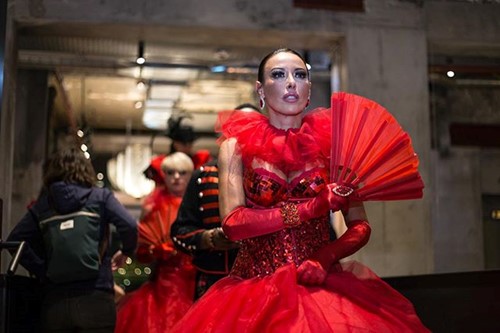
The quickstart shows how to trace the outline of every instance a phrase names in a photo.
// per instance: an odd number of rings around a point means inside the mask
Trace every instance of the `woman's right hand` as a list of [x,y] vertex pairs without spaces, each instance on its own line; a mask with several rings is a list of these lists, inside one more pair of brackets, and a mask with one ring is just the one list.
[[327,272],[320,262],[313,260],[305,260],[297,269],[297,276],[299,284],[314,286],[318,286],[323,284],[327,276]]

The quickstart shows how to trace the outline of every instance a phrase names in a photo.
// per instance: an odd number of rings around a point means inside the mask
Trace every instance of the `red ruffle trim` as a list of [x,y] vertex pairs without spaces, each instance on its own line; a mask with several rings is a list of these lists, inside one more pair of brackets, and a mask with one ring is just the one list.
[[215,127],[215,131],[222,134],[218,141],[220,143],[229,138],[236,138],[243,158],[243,163],[248,167],[254,158],[261,159],[274,165],[286,172],[304,169],[306,162],[310,163],[316,161],[328,166],[329,162],[331,139],[331,114],[330,109],[318,108],[305,115],[300,128],[284,130],[276,128],[270,124],[268,118],[260,113],[239,111],[224,111],[219,113],[218,120]]

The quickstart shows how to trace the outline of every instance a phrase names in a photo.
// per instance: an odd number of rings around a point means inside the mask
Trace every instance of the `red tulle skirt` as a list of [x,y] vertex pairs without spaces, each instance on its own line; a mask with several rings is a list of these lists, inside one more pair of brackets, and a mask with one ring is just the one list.
[[221,280],[210,288],[208,292],[195,304],[181,321],[174,327],[173,332],[210,332],[245,333],[254,332],[258,333],[269,332],[312,332],[316,333],[337,332],[430,332],[423,325],[417,316],[412,305],[408,300],[382,280],[368,268],[356,262],[349,262],[338,266],[330,272],[324,285],[320,287],[307,287],[297,283],[295,266],[291,265],[284,266],[271,275],[260,278],[242,279],[230,276]]
[[156,279],[145,283],[140,288],[128,295],[118,306],[117,318],[115,332],[118,333],[136,333],[140,332],[157,333],[169,332],[172,327],[182,318],[193,303],[194,291],[194,270],[192,266],[180,267],[170,266],[159,264]]

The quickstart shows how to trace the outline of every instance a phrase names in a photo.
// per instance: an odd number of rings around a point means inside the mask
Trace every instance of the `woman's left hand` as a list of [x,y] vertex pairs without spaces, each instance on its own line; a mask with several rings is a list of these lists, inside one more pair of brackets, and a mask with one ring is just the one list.
[[317,286],[322,285],[325,281],[327,276],[327,272],[319,262],[314,260],[306,260],[299,266],[297,270],[297,274],[298,282],[302,284],[307,285]]

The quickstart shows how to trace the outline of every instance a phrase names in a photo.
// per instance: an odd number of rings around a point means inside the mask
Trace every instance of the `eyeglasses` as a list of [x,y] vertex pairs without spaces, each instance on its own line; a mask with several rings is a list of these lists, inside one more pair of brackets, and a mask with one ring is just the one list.
[[184,176],[188,174],[188,171],[184,170],[179,170],[171,169],[167,169],[165,173],[170,176],[172,176],[176,174],[177,172],[180,176]]

